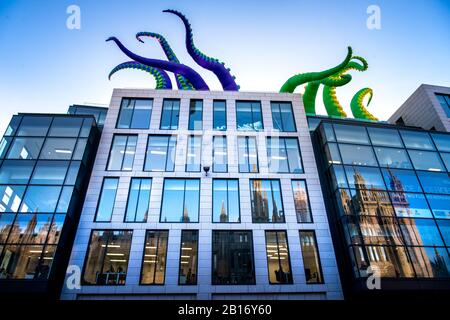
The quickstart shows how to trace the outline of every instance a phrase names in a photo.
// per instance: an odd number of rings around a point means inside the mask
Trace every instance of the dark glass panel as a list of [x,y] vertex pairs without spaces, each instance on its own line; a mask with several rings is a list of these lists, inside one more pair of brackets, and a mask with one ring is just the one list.
[[328,143],[324,148],[325,153],[328,165],[329,164],[342,164],[342,162],[340,156],[338,147],[336,143]]
[[18,116],[17,115],[13,116],[5,132],[4,136],[11,136],[15,135],[16,132],[22,118],[22,116]]
[[180,263],[179,272],[179,285],[197,285],[197,277],[198,249],[198,230],[182,230],[181,237]]
[[406,151],[403,149],[389,148],[375,147],[374,149],[379,163],[381,167],[398,168],[411,169],[412,167],[407,155]]
[[48,130],[52,119],[51,117],[31,116],[24,116],[21,123],[16,135],[21,136],[46,136]]
[[0,184],[27,184],[31,175],[35,162],[36,161],[25,161],[5,160],[1,166],[0,171]]
[[365,244],[368,245],[402,245],[403,243],[401,232],[396,220],[393,218],[377,216],[358,216],[359,224],[362,236]]
[[359,189],[355,190],[351,190],[352,199],[351,201],[355,210],[358,215],[388,216],[394,216],[394,212],[387,192],[381,190],[373,189],[365,190],[367,189]]
[[87,139],[83,138],[79,138],[77,142],[75,150],[73,156],[73,160],[82,160],[86,149]]
[[269,279],[269,283],[274,284],[293,284],[292,271],[291,273],[290,259],[286,231],[265,231],[266,243],[266,250],[268,269]]
[[0,185],[0,212],[17,212],[23,196],[25,190],[25,186],[9,185]]
[[[14,214],[10,214],[0,213],[0,243],[6,243],[7,237],[8,239],[9,232],[13,223],[15,216]],[[1,256],[1,251],[0,254]]]
[[400,132],[404,142],[406,148],[421,149],[429,150],[433,150],[435,149],[428,133],[424,132],[410,131],[405,131],[401,130]]
[[368,131],[371,141],[373,145],[383,146],[398,147],[403,147],[403,145],[401,139],[397,130],[384,128],[368,127]]
[[343,144],[339,144],[339,148],[341,153],[342,159],[344,164],[356,165],[371,166],[379,166],[376,160],[373,152],[372,147],[367,146],[355,145]]
[[354,126],[350,125],[334,124],[334,128],[338,143],[339,142],[353,143],[362,144],[369,144],[369,139],[366,131],[364,127]]
[[300,231],[300,237],[301,249],[306,280],[306,284],[322,283],[324,282],[321,267],[319,252],[316,239],[315,232],[313,231]]
[[168,231],[147,231],[142,269],[141,276],[141,284],[164,284],[165,276],[166,263],[167,251],[168,235]]
[[450,277],[450,260],[448,252],[445,248],[427,247],[408,247],[408,251],[415,269],[418,277],[429,278],[446,278]]
[[5,246],[2,259],[0,264],[4,270],[0,274],[0,279],[25,279],[30,280],[39,278],[41,272],[39,264],[42,253],[45,247],[41,245],[11,245],[9,246]]
[[295,210],[297,218],[297,222],[302,223],[309,223],[313,222],[312,219],[312,215],[310,206],[308,193],[305,180],[292,180],[292,185],[294,200]]
[[362,189],[385,189],[385,187],[382,176],[381,177],[380,169],[376,168],[361,167],[353,166],[345,166],[346,173],[348,180],[349,185],[351,188]]
[[70,117],[55,117],[50,128],[48,136],[63,137],[77,137],[81,128],[83,120],[82,118]]
[[53,215],[49,214],[18,214],[14,222],[10,235],[8,239],[8,243],[15,244],[44,244],[46,241],[47,235],[52,222]]
[[223,131],[227,129],[227,125],[226,106],[226,101],[217,100],[213,100],[213,129],[215,130],[219,130]]

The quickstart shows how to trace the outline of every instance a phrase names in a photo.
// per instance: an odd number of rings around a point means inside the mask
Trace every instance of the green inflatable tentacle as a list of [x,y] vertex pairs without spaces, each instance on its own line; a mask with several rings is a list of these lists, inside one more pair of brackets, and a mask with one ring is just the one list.
[[324,86],[323,91],[323,101],[328,115],[334,117],[339,117],[343,118],[347,117],[346,113],[345,112],[337,99],[336,94],[336,87],[334,86]]
[[311,115],[315,115],[315,101],[318,90],[320,85],[320,81],[314,81],[308,83],[304,92],[303,97],[303,101],[304,107],[306,114]]
[[314,72],[298,74],[293,76],[286,81],[281,88],[279,92],[293,93],[296,88],[300,85],[308,82],[320,80],[332,75],[336,73],[343,68],[349,63],[352,56],[352,48],[348,46],[348,52],[346,57],[342,63],[333,68],[320,72]]
[[375,117],[369,112],[367,110],[363,103],[363,101],[366,95],[369,95],[369,99],[367,103],[367,107],[369,105],[372,99],[373,93],[373,92],[371,88],[364,88],[360,90],[353,96],[353,97],[350,104],[352,113],[354,117],[358,119],[369,120],[377,121],[378,119]]

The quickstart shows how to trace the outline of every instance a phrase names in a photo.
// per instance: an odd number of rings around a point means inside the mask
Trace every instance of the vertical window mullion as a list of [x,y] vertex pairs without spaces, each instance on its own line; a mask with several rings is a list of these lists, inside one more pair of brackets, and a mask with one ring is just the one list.
[[289,174],[290,173],[292,173],[290,166],[289,155],[286,142],[286,138],[281,138],[283,139],[284,151],[286,155],[286,160]]
[[168,136],[167,138],[166,147],[166,151],[165,164],[164,168],[166,172],[167,170],[167,165],[169,154],[169,148],[170,140],[171,136]]

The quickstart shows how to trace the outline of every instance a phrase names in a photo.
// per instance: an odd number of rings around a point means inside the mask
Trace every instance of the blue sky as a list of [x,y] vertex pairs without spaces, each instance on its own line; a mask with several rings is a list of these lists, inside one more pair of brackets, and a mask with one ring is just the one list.
[[[344,58],[348,44],[353,47],[354,53],[368,59],[369,70],[361,73],[352,72],[353,80],[346,86],[337,90],[338,97],[348,114],[350,99],[362,87],[372,87],[375,95],[368,110],[384,121],[422,83],[450,86],[450,0],[407,0],[385,1],[375,0],[319,1],[315,0],[279,1],[250,0],[206,1],[128,1],[96,0],[20,1],[0,0],[0,97],[1,101],[0,130],[4,130],[11,116],[18,112],[65,112],[69,105],[76,103],[91,103],[108,104],[114,87],[154,88],[154,80],[142,71],[122,71],[108,81],[108,73],[115,65],[128,60],[113,43],[104,41],[110,36],[117,36],[132,50],[142,55],[155,58],[164,58],[162,51],[155,41],[148,40],[143,44],[135,41],[135,34],[140,31],[151,31],[163,34],[172,46],[180,61],[196,69],[214,90],[221,90],[219,83],[213,74],[200,68],[187,54],[184,43],[184,29],[179,18],[161,11],[168,8],[180,10],[189,18],[193,28],[195,45],[207,55],[218,58],[230,67],[243,91],[278,91],[286,79],[297,73],[322,70],[335,65]],[[381,8],[381,30],[370,30],[366,28],[367,8],[372,3]],[[66,29],[67,8],[72,3],[81,8],[81,30]],[[319,113],[324,113],[320,93],[317,100]]]

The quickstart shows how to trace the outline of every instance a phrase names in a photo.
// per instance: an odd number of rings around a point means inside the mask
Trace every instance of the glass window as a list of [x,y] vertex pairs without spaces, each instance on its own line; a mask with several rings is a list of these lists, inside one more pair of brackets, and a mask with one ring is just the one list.
[[253,223],[270,223],[285,222],[280,183],[279,180],[261,180],[251,179],[250,182],[251,202],[252,210],[252,217]]
[[450,153],[442,153],[440,154],[445,165],[448,172],[449,171],[450,173]]
[[428,133],[423,132],[411,131],[405,131],[401,130],[400,132],[406,147],[406,148],[421,149],[430,150],[434,150],[434,147],[430,137]]
[[265,231],[266,245],[266,250],[268,267],[269,281],[270,284],[292,284],[293,281],[290,263],[290,259],[286,231]]
[[13,142],[9,150],[7,157],[9,159],[37,159],[43,143],[44,138],[14,138]]
[[102,187],[99,198],[95,220],[97,222],[107,222],[111,221],[112,216],[115,202],[116,196],[119,180],[119,178],[107,178],[105,177],[103,181]]
[[15,218],[15,214],[8,214],[0,213],[0,243],[6,243],[9,233],[13,224],[14,218]]
[[253,131],[261,131],[264,129],[263,124],[261,107],[261,103],[258,101],[236,101],[236,116],[237,128],[238,130]]
[[21,136],[46,136],[48,130],[52,119],[51,117],[33,116],[23,116],[21,124],[16,134],[16,135]]
[[390,195],[392,203],[394,207],[395,212],[398,217],[410,217],[427,218],[431,218],[432,215],[427,203],[423,194],[410,193],[398,192],[391,192]]
[[176,136],[162,136],[157,135],[153,136],[149,136],[148,139],[146,156],[144,168],[144,171],[174,171],[175,165],[175,159],[177,139]]
[[45,244],[50,225],[51,225],[53,216],[50,214],[17,214],[12,230],[8,239],[8,243],[15,244]]
[[255,284],[255,275],[253,259],[253,244],[251,231],[224,231],[212,230],[212,263],[213,267],[212,282],[213,285],[250,285]]
[[295,122],[291,102],[271,102],[271,106],[273,123],[273,129],[284,132],[295,132],[296,130]]
[[370,138],[371,141],[373,145],[382,146],[399,147],[403,147],[403,145],[401,139],[397,130],[389,129],[385,128],[367,127]]
[[143,262],[142,263],[141,280],[141,284],[164,284],[167,255],[168,231],[156,230],[151,230],[146,232],[146,238]]
[[212,171],[215,172],[227,172],[228,170],[227,144],[227,141],[226,136],[214,136],[213,139],[213,166]]
[[22,116],[18,116],[17,115],[13,116],[8,126],[4,135],[5,136],[13,136],[16,132],[22,119]]
[[40,155],[39,159],[58,160],[69,160],[72,158],[72,154],[75,146],[76,140],[75,138],[47,138],[45,142]]
[[161,210],[160,222],[182,222],[186,223],[191,222],[198,222],[200,191],[200,179],[165,179],[164,182],[163,198]]
[[394,218],[386,217],[364,216],[359,216],[354,220],[357,220],[360,228],[363,239],[365,244],[380,245],[402,245],[403,241],[400,230],[396,220]]
[[20,204],[22,200],[25,189],[25,186],[9,185],[0,185],[0,212],[17,212]]
[[437,152],[422,151],[412,150],[407,150],[410,156],[416,170],[440,171],[446,171],[439,157]]
[[226,100],[214,100],[213,103],[213,129],[216,130],[225,131],[227,128],[226,104]]
[[336,140],[333,128],[331,124],[329,123],[323,123],[320,128],[321,137],[322,139],[322,143],[324,144],[327,142],[336,142]]
[[133,166],[134,158],[136,149],[137,139],[137,135],[114,135],[108,163],[107,170],[114,170],[131,171]]
[[[77,181],[78,173],[79,175],[81,163],[78,161],[72,161],[70,164],[66,177],[65,182],[66,185],[75,185]],[[84,173],[80,174],[80,178],[82,178],[83,174]],[[84,167],[83,169],[80,171],[84,171]]]
[[132,237],[132,231],[100,230],[94,230],[91,235],[87,256],[85,261],[83,278],[83,284],[92,285],[125,285]]
[[441,218],[450,219],[450,196],[448,195],[434,195],[428,194],[430,195],[426,195],[427,199],[432,211],[435,218]]
[[11,144],[12,140],[13,139],[9,137],[5,137],[1,139],[0,144],[0,158],[4,158],[8,149]]
[[351,195],[349,190],[345,189],[338,189],[336,192],[337,206],[338,204],[339,210],[341,215],[349,215],[353,214],[352,208],[352,200]]
[[450,118],[450,97],[449,95],[441,94],[435,94],[438,101],[445,112],[448,118]]
[[279,173],[303,173],[300,152],[297,138],[278,138],[268,137],[267,140],[268,164],[270,172]]
[[438,150],[442,152],[450,152],[450,136],[449,134],[439,133],[431,133],[431,135]]
[[65,178],[69,163],[68,161],[38,161],[31,180],[31,184],[47,184],[51,185],[53,184],[57,185],[63,184]]
[[337,165],[333,165],[330,170],[331,179],[333,184],[334,189],[339,188],[348,188],[347,181],[345,174],[344,167],[342,166]]
[[294,200],[296,216],[297,216],[297,222],[302,223],[309,223],[313,222],[312,219],[312,215],[310,206],[308,193],[305,180],[292,180],[292,185]]
[[398,168],[411,169],[412,167],[407,155],[406,151],[403,149],[377,147],[376,147],[375,146],[374,150],[380,166],[394,168]]
[[181,235],[180,265],[179,266],[179,285],[197,285],[197,279],[198,247],[198,230],[182,230]]
[[149,209],[150,198],[152,179],[148,178],[132,178],[130,184],[130,188],[128,196],[128,201],[127,205],[125,218],[125,222],[146,222],[148,217]]
[[77,142],[75,150],[73,156],[72,160],[82,160],[86,149],[87,141],[89,139],[83,138],[79,138]]
[[394,191],[417,192],[422,192],[422,189],[420,185],[416,175],[414,171],[404,170],[386,169],[382,169],[383,176],[387,186],[388,190]]
[[35,162],[36,161],[23,161],[5,160],[1,166],[0,171],[0,184],[27,184],[32,172]]
[[190,101],[189,114],[189,119],[188,130],[202,130],[203,126],[203,101],[201,100],[192,100]]
[[153,103],[153,99],[130,99],[124,98],[122,101],[119,115],[117,124],[116,128],[137,129],[148,129],[150,125],[150,120],[152,111]]
[[351,189],[351,201],[355,210],[358,215],[388,216],[394,216],[394,212],[387,192],[376,189],[368,189],[370,190],[360,189],[355,190]]
[[352,166],[345,166],[345,170],[350,188],[361,189],[385,189],[385,186],[379,168],[372,168]]
[[[22,203],[20,211],[23,212],[46,212],[50,213],[55,211],[61,189],[61,187],[57,186],[29,186],[25,194],[24,199]],[[42,196],[45,195],[45,197]]]
[[[91,130],[94,126],[94,119],[92,118],[84,118],[84,120],[79,136],[82,137],[89,137]],[[100,125],[99,123],[98,125]]]
[[72,198],[76,199],[77,193],[78,192],[74,192],[74,187],[72,186],[64,186],[61,193],[56,210],[57,213],[67,213],[69,209],[69,207],[71,203]]
[[417,174],[425,193],[433,193],[450,194],[450,178],[447,173],[429,172],[422,172],[418,171]]
[[301,250],[302,254],[305,273],[306,281],[307,284],[320,283],[324,282],[322,273],[320,260],[315,233],[314,231],[306,231],[301,230],[300,233]]
[[228,222],[240,222],[240,210],[239,187],[239,179],[213,179],[213,222],[227,223]]
[[187,151],[186,170],[188,172],[200,172],[201,170],[202,138],[201,136],[189,136],[188,141]]
[[341,153],[342,159],[344,164],[360,165],[369,166],[379,166],[376,160],[373,152],[372,147],[367,146],[353,145],[343,144],[339,144],[339,148]]
[[328,164],[341,164],[342,162],[340,156],[338,147],[336,143],[328,143],[328,144],[324,146],[325,156],[326,154],[326,159],[328,160]]
[[83,118],[71,117],[55,117],[50,128],[49,136],[62,137],[77,137],[79,133],[81,126],[82,126]]
[[403,218],[398,220],[405,240],[407,245],[429,246],[442,246],[443,244],[442,239],[437,228],[435,221],[432,219],[409,219]]
[[366,131],[364,127],[354,126],[350,125],[334,124],[334,128],[338,143],[339,142],[353,143],[362,144],[369,144],[369,139]]
[[255,173],[259,171],[258,164],[258,157],[257,152],[256,137],[238,137],[238,158],[239,172],[244,173]]
[[450,247],[450,220],[436,220],[447,247]]
[[163,105],[161,118],[160,129],[163,130],[174,130],[178,129],[179,118],[180,106],[180,100],[166,99],[163,100]]
[[65,221],[66,215],[64,214],[55,214],[52,223],[50,227],[49,232],[47,239],[47,243],[54,244],[58,244],[62,229]]
[[427,247],[408,247],[409,254],[412,260],[418,277],[431,278],[448,278],[450,275],[450,261],[448,252],[445,248]]

